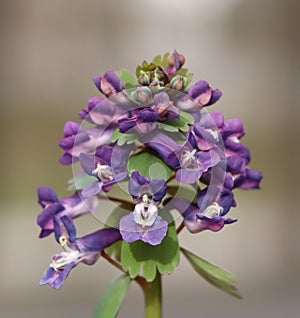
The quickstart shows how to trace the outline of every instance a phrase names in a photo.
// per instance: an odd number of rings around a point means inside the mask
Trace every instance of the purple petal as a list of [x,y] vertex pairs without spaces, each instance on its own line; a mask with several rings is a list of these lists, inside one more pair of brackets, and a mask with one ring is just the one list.
[[131,243],[135,241],[140,240],[144,241],[144,242],[152,245],[156,245],[160,244],[163,239],[166,235],[168,227],[168,223],[159,216],[158,215],[154,223],[151,227],[147,227],[143,228],[135,223],[133,213],[129,213],[131,214],[125,216],[121,218],[120,223],[120,232],[124,241]]
[[220,156],[215,151],[211,150],[212,151],[205,152],[203,151],[199,152],[196,154],[198,162],[199,162],[202,167],[201,169],[202,171],[206,171],[207,169],[216,165],[220,162]]
[[143,122],[155,122],[157,121],[159,116],[157,112],[150,108],[146,108],[140,111],[139,110],[138,117],[138,121]]
[[123,171],[125,172],[121,172],[115,175],[114,179],[110,182],[103,184],[102,185],[102,190],[105,192],[109,192],[112,186],[113,185],[119,182],[120,182],[126,178],[128,173],[126,172],[128,171]]
[[39,187],[38,190],[38,203],[43,207],[44,207],[55,202],[58,202],[58,199],[56,194],[53,189],[52,189],[48,187]]
[[60,217],[58,216],[54,216],[53,220],[54,222],[54,231],[56,240],[59,244],[59,240],[61,236],[64,236],[69,239],[70,242],[74,242],[76,238],[76,229],[74,224],[72,220],[67,216]]
[[59,163],[63,165],[68,165],[73,164],[71,163],[76,161],[73,159],[76,159],[72,157],[72,155],[66,153],[59,159]]
[[236,118],[237,119],[231,119],[226,122],[223,130],[222,133],[224,139],[230,137],[237,137],[238,139],[242,138],[245,134],[242,121],[241,120]]
[[246,190],[251,189],[259,189],[259,185],[262,178],[262,176],[261,172],[250,169],[247,168],[243,174],[237,178],[234,182],[234,187],[238,187],[238,188]]
[[136,124],[136,118],[123,118],[119,120],[118,121],[118,127],[120,132],[123,133],[132,133],[133,128],[135,128]]
[[131,176],[128,185],[128,189],[133,198],[137,198],[139,196],[141,187],[146,184],[149,184],[149,179],[141,175],[138,171],[134,171]]
[[235,202],[233,193],[232,191],[227,189],[223,189],[220,195],[219,200],[218,200],[220,205],[223,209],[221,216],[222,214],[222,216],[226,214],[227,214],[231,207],[235,207],[236,206],[236,202]]
[[242,173],[245,171],[246,165],[245,160],[239,156],[232,156],[228,158],[227,159],[227,171],[234,174]]
[[135,241],[140,240],[142,236],[141,235],[139,231],[138,230],[136,222],[135,224],[133,213],[131,213],[127,215],[122,217],[120,220],[120,227],[119,225],[121,235],[123,240],[128,243],[131,243]]
[[117,241],[121,239],[120,231],[117,229],[112,228],[108,228],[106,229],[102,229],[95,232],[87,235],[83,237],[76,240],[76,243],[81,252],[98,252],[108,247]]
[[48,269],[43,276],[40,282],[40,285],[48,284],[53,288],[57,289],[61,287],[69,274],[72,268],[76,266],[77,265],[75,262],[71,262],[68,266],[65,267],[63,271],[59,272],[57,272],[51,267],[48,268]]
[[168,227],[168,223],[163,219],[159,216],[158,215],[153,225],[146,231],[142,234],[142,236],[141,240],[151,245],[155,246],[160,244],[166,235],[167,233]]
[[212,95],[212,90],[208,83],[206,81],[202,80],[200,80],[191,87],[188,93],[191,98],[196,100],[199,104],[203,106],[207,104],[210,100]]
[[81,153],[79,156],[79,160],[83,169],[87,174],[92,175],[93,175],[92,173],[97,165],[96,158],[94,155],[90,154]]
[[69,121],[65,123],[63,131],[64,133],[64,137],[68,137],[76,134],[81,132],[82,130],[79,123],[75,122],[74,122]]
[[207,112],[202,115],[201,116],[199,123],[200,125],[201,126],[207,129],[213,129],[222,128],[224,125],[224,118],[221,112]]
[[96,86],[100,91],[102,93],[106,96],[108,97],[117,93],[123,90],[123,85],[116,73],[113,72],[113,71],[109,71],[104,74],[104,76],[95,76],[93,80]]
[[82,191],[82,196],[85,197],[85,198],[94,196],[102,191],[102,183],[98,182],[100,181],[96,181],[86,186]]
[[199,170],[193,170],[184,168],[180,168],[176,173],[176,179],[179,183],[180,182],[188,184],[192,184],[198,181],[201,176],[202,172]]
[[209,101],[205,106],[209,106],[215,103],[221,98],[222,94],[222,92],[218,89],[216,89],[212,91],[212,93],[211,97]]
[[42,228],[42,232],[40,234],[40,238],[44,237],[52,233],[54,229],[53,219],[55,215],[64,210],[64,207],[59,203],[55,203],[48,206],[38,215],[37,220],[37,224]]
[[160,202],[165,195],[167,190],[167,186],[164,180],[162,179],[153,179],[155,180],[151,180],[149,184],[152,190],[153,197],[154,201]]

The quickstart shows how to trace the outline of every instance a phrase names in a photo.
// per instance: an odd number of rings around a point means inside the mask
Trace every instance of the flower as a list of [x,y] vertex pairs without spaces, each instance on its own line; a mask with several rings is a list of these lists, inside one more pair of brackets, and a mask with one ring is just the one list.
[[151,108],[146,108],[139,110],[135,109],[131,111],[131,117],[129,118],[123,118],[118,121],[118,125],[120,133],[131,133],[146,134],[154,130],[157,126],[157,121],[159,117],[159,115],[156,111]]
[[185,225],[191,233],[197,233],[205,230],[209,230],[216,232],[222,229],[225,224],[230,224],[237,221],[229,218],[223,218],[227,214],[231,207],[235,207],[236,203],[234,199],[233,194],[230,190],[224,188],[221,190],[215,186],[211,186],[199,191],[197,199],[197,206],[184,199],[179,198],[169,199],[164,202],[164,205],[169,209],[175,209],[183,215]]
[[108,192],[113,184],[117,183],[121,181],[126,178],[127,174],[127,162],[128,158],[131,148],[129,147],[125,148],[125,147],[122,148],[115,145],[114,147],[105,146],[99,147],[95,154],[96,155],[81,153],[79,159],[82,167],[87,174],[94,176],[97,180],[90,184],[85,187],[82,191],[83,197],[91,197],[101,192],[101,191]]
[[56,193],[51,188],[45,187],[39,187],[38,190],[38,201],[44,209],[38,216],[37,220],[37,224],[41,227],[41,232],[39,236],[41,238],[45,237],[51,234],[54,230],[54,217],[60,217],[67,216],[73,219],[85,214],[92,212],[96,209],[98,205],[98,201],[94,198],[82,199],[78,193],[74,193],[71,197],[64,198],[60,200],[57,197]]
[[120,223],[120,232],[124,241],[129,243],[140,240],[152,245],[158,245],[166,235],[168,227],[168,224],[162,217],[158,216],[158,206],[162,199],[166,193],[167,187],[163,179],[158,179],[150,180],[142,176],[138,171],[133,172],[129,181],[128,189],[133,198],[137,203],[132,213],[121,218]]
[[121,118],[127,116],[127,112],[125,111],[118,105],[116,103],[110,102],[106,99],[96,97],[92,97],[88,103],[88,107],[79,113],[79,117],[86,120],[91,123],[100,126],[105,126],[102,128],[109,127],[113,127],[113,128],[117,127],[117,121]]
[[60,142],[60,147],[64,150],[64,154],[59,160],[62,165],[68,165],[78,161],[80,152],[89,152],[94,150],[98,147],[105,144],[109,143],[114,129],[110,127],[97,127],[89,129],[86,131],[83,130],[79,123],[69,121],[65,123],[64,130],[64,138]]
[[212,89],[208,83],[204,80],[200,80],[192,86],[189,90],[186,95],[181,96],[178,100],[176,105],[181,109],[185,111],[193,112],[201,110],[205,106],[209,106],[217,102],[222,96],[222,92],[218,89]]
[[89,265],[94,264],[100,256],[102,250],[106,248],[121,239],[119,231],[113,228],[102,229],[80,238],[76,238],[76,229],[71,219],[67,215],[60,218],[55,217],[55,236],[57,241],[62,247],[64,251],[61,253],[54,255],[51,260],[49,267],[44,274],[40,282],[40,285],[48,284],[53,288],[57,289],[61,287],[69,274],[72,268],[76,267],[80,262]]
[[145,144],[156,151],[163,160],[171,167],[177,170],[176,173],[176,180],[180,182],[191,184],[199,180],[202,174],[210,168],[218,164],[220,160],[220,157],[217,152],[213,150],[209,151],[198,151],[195,138],[191,132],[188,135],[186,142],[181,145],[177,143],[172,139],[166,135],[160,133],[149,136],[144,141]]
[[112,71],[109,71],[104,74],[104,76],[95,76],[93,80],[95,84],[99,91],[107,97],[116,94],[124,89],[123,85],[120,79],[117,75],[117,74]]

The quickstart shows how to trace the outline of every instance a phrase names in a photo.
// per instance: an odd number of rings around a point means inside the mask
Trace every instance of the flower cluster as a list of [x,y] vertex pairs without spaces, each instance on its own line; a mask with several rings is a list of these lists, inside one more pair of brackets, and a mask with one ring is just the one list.
[[[154,247],[159,246],[169,234],[170,220],[167,216],[174,210],[178,211],[183,225],[192,233],[208,230],[216,232],[237,220],[225,217],[231,208],[236,206],[233,193],[235,189],[258,189],[262,177],[261,173],[248,168],[250,157],[249,150],[240,141],[245,134],[242,122],[238,119],[232,119],[225,122],[222,114],[218,112],[208,112],[207,107],[217,102],[222,96],[221,90],[214,89],[203,79],[191,85],[191,74],[183,66],[185,62],[184,55],[175,52],[156,57],[151,63],[144,62],[136,69],[136,77],[125,71],[116,72],[110,71],[101,76],[94,77],[94,82],[103,97],[96,96],[89,99],[88,104],[79,114],[79,118],[89,126],[86,130],[78,122],[66,122],[64,129],[64,136],[60,143],[64,153],[60,160],[61,165],[77,164],[81,169],[72,181],[71,189],[76,192],[67,198],[59,199],[52,189],[44,187],[39,188],[38,193],[39,202],[44,210],[39,214],[37,222],[41,229],[40,238],[45,237],[53,233],[57,242],[61,245],[63,252],[52,257],[51,263],[40,283],[59,289],[72,268],[81,263],[93,265],[105,249],[121,239],[127,245],[139,240]],[[128,193],[131,199],[127,203],[127,214],[120,216],[116,228],[108,226],[78,239],[73,219],[101,208],[100,200],[112,200],[124,208],[124,200],[110,197],[111,190],[125,184],[128,186]],[[194,199],[188,199],[179,193],[181,187],[189,188],[195,192]],[[160,175],[154,172],[158,166],[164,171]]]

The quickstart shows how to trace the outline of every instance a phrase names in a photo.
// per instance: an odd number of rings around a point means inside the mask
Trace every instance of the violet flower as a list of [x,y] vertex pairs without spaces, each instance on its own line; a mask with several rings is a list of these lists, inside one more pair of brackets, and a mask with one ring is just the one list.
[[86,131],[83,130],[79,123],[69,121],[65,123],[64,130],[64,138],[60,142],[60,147],[64,150],[64,154],[59,160],[62,165],[68,165],[78,161],[80,152],[89,152],[94,150],[98,147],[105,144],[110,143],[110,140],[113,133],[114,128],[108,127],[97,127],[89,129]]
[[235,207],[236,205],[232,192],[225,188],[221,190],[215,186],[210,186],[199,192],[197,199],[197,206],[184,199],[179,198],[175,198],[171,200],[166,200],[165,204],[168,209],[175,209],[183,215],[185,225],[191,233],[197,233],[206,230],[216,232],[222,229],[225,224],[230,224],[237,221],[230,218],[223,218],[227,214],[231,207]]
[[95,263],[99,257],[102,250],[108,247],[117,241],[121,239],[119,231],[113,228],[102,229],[80,238],[76,238],[76,229],[71,219],[67,215],[60,218],[55,217],[55,236],[57,241],[62,247],[64,251],[52,257],[49,267],[45,272],[40,282],[40,285],[48,284],[53,288],[57,289],[61,287],[72,269],[80,263],[91,265]]
[[98,200],[95,198],[82,199],[78,193],[76,193],[70,197],[58,199],[56,194],[51,188],[45,187],[39,187],[38,190],[38,201],[44,209],[38,216],[37,220],[37,224],[41,227],[41,231],[39,237],[42,238],[47,236],[51,234],[54,230],[54,217],[60,217],[67,216],[72,219],[79,217],[79,216],[93,212],[98,206]]
[[117,74],[112,71],[108,71],[102,76],[95,76],[93,79],[94,82],[99,91],[107,97],[109,97],[116,94],[120,92],[124,89],[123,85]]
[[154,105],[152,108],[157,112],[159,116],[159,120],[161,121],[165,119],[170,120],[177,120],[179,117],[179,109],[173,105],[173,103],[170,99],[168,94],[166,92],[162,92],[155,95],[154,96]]
[[191,87],[186,95],[179,98],[176,104],[179,108],[185,111],[193,112],[201,110],[204,106],[209,106],[217,102],[222,96],[222,92],[218,89],[212,89],[208,83],[204,80],[200,80]]
[[196,141],[192,133],[190,132],[185,143],[181,145],[177,143],[169,137],[161,133],[155,134],[151,137],[149,137],[143,142],[148,146],[155,150],[164,161],[171,167],[177,170],[176,173],[176,180],[180,182],[190,184],[194,183],[200,179],[201,175],[211,167],[217,165],[220,160],[220,157],[217,152],[213,150],[209,151],[198,151],[197,148]]
[[114,147],[104,146],[100,147],[96,152],[95,155],[83,153],[80,155],[79,159],[83,169],[88,174],[95,177],[97,180],[86,186],[82,191],[83,197],[91,197],[101,192],[101,191],[108,192],[113,185],[125,179],[127,175],[127,162],[131,149],[130,147],[124,148],[119,147],[115,145]]
[[120,232],[124,241],[130,243],[139,240],[141,240],[151,245],[159,245],[166,235],[168,227],[168,223],[158,215],[158,206],[162,199],[166,193],[167,187],[163,179],[158,179],[150,180],[139,174],[138,171],[133,172],[128,184],[129,191],[133,198],[137,203],[132,213],[121,218],[120,223]]
[[154,109],[150,108],[146,108],[139,110],[139,109],[131,111],[131,117],[129,118],[123,118],[118,121],[118,125],[120,133],[134,133],[143,134],[141,135],[147,134],[152,131],[157,127],[157,122],[159,118],[159,115]]

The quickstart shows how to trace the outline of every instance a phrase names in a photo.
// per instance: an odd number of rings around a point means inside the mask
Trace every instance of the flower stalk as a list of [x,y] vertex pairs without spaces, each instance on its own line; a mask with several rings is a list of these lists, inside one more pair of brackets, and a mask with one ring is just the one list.
[[145,318],[161,318],[162,316],[162,293],[161,276],[158,272],[155,279],[153,282],[147,282],[143,287],[144,296],[145,302]]

